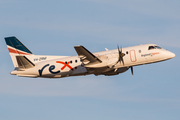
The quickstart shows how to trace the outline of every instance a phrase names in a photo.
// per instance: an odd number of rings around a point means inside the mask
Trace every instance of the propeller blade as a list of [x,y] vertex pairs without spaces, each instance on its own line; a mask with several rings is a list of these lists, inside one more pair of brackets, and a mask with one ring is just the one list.
[[119,55],[119,60],[121,64],[121,60],[124,66],[124,60],[123,59],[124,53],[122,53],[122,48],[121,46],[121,50],[119,50],[119,46],[118,45]]
[[122,52],[122,46],[121,49],[121,60],[124,66],[124,62],[123,58],[125,54],[123,53]]
[[131,65],[131,71],[133,77],[133,67]]
[[118,50],[119,55],[118,60],[114,66],[119,62],[121,62],[121,56],[120,58],[121,54],[121,53],[119,49],[119,46],[117,44]]

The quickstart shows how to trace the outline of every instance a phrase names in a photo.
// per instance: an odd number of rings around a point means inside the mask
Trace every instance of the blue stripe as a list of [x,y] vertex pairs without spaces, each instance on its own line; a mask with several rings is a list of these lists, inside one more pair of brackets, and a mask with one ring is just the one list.
[[16,50],[20,50],[30,54],[32,54],[32,52],[27,48],[15,37],[6,37],[5,40],[7,45],[11,46],[12,47],[18,49]]

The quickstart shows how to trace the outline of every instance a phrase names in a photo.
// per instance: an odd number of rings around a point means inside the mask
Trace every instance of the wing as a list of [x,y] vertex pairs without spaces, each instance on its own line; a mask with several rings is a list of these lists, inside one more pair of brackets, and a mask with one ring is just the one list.
[[[108,60],[107,56],[103,55],[105,56],[99,56],[98,58],[86,49],[85,47],[81,46],[76,46],[74,47],[78,55],[83,63],[85,68],[87,69],[88,73],[91,73],[97,75],[103,74],[104,75],[116,75],[123,72],[127,71],[130,68],[128,67],[118,68],[110,67],[108,66],[112,66],[117,64],[117,60],[116,62],[115,60],[113,65],[112,64],[111,62],[111,64],[107,64],[107,58]],[[119,61],[118,59],[118,63]]]
[[78,55],[83,63],[83,64],[87,65],[88,64],[92,64],[90,65],[94,64],[97,64],[103,62],[95,56],[84,47],[82,46],[76,46],[74,47]]

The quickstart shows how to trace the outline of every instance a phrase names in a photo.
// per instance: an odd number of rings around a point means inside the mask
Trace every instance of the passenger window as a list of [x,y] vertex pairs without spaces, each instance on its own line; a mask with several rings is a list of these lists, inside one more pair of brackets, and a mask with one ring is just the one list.
[[77,60],[74,61],[77,63]]
[[139,50],[139,53],[141,53],[141,50]]
[[153,46],[149,46],[148,50],[151,50],[156,48]]
[[69,62],[72,63],[72,61]]
[[126,51],[126,54],[128,54],[128,51]]

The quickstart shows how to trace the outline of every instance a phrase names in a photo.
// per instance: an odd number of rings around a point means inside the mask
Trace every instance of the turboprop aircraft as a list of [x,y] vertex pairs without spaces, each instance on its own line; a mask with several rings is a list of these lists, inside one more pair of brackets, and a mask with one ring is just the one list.
[[135,66],[153,63],[164,61],[175,57],[175,54],[160,47],[155,44],[147,44],[130,47],[114,49],[115,50],[108,50],[100,52],[92,53],[84,47],[80,45],[74,47],[77,53],[77,56],[55,56],[39,55],[35,55],[26,47],[15,37],[6,37],[5,40],[11,57],[15,68],[10,74],[25,77],[32,77],[55,78],[59,78],[71,76],[77,76],[93,74],[96,75],[107,75],[105,76],[117,75],[126,71],[130,68],[133,76],[133,66]]

